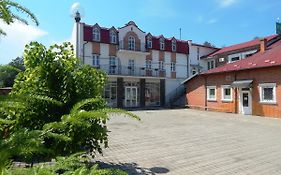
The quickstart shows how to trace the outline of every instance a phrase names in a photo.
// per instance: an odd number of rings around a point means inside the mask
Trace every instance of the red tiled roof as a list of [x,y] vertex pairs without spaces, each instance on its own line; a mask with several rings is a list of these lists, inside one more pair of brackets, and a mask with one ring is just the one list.
[[263,53],[260,52],[254,55],[242,60],[236,61],[238,62],[229,63],[225,65],[218,67],[202,73],[203,74],[211,74],[225,72],[236,71],[259,68],[277,66],[281,66],[281,40],[280,40],[273,44]]
[[[216,52],[212,53],[209,55],[206,56],[208,57],[212,57],[219,54],[223,53],[237,50],[245,48],[247,48],[261,44],[260,43],[260,39],[256,39],[246,42],[234,45],[233,45],[226,47],[225,47],[221,49]],[[271,35],[264,38],[268,39],[266,40],[269,41],[273,39],[279,35],[275,34],[273,35]]]

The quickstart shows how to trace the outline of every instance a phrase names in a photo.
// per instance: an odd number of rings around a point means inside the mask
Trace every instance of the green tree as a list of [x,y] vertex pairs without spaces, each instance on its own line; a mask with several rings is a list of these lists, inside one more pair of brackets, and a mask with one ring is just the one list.
[[[102,152],[102,148],[108,146],[107,128],[106,123],[111,113],[125,114],[132,117],[139,118],[133,114],[119,109],[113,109],[107,108],[105,101],[101,96],[107,77],[105,73],[89,66],[80,64],[79,60],[74,57],[72,46],[68,43],[61,45],[53,45],[49,49],[35,41],[26,46],[24,54],[24,63],[26,67],[25,71],[19,73],[15,81],[11,95],[0,102],[0,137],[2,140],[2,147],[14,148],[8,156],[20,160],[30,162],[49,159],[60,155],[65,156],[82,151],[86,151],[93,154]],[[18,143],[16,138],[21,138],[21,147],[19,148]],[[25,132],[24,137],[20,134]]]
[[9,65],[0,65],[0,87],[12,87],[14,83],[14,81],[19,72],[23,71],[13,66]]
[[[22,6],[16,2],[15,2],[8,0],[0,0],[0,20],[9,25],[15,22],[15,21],[19,21],[27,25],[29,24],[27,20],[24,18],[23,18],[16,13],[14,12],[18,12],[25,15],[30,19],[37,25],[39,25],[39,23],[36,17],[30,10],[25,7]],[[0,36],[2,35],[6,35],[6,34],[0,27]]]
[[14,59],[9,63],[7,64],[9,65],[19,69],[23,71],[25,70],[24,62],[22,57],[18,57]]

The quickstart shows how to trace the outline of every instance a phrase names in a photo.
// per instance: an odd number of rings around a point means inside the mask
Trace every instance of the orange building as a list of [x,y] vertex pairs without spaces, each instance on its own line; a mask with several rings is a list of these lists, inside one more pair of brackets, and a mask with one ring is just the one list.
[[239,113],[247,115],[255,115],[273,117],[281,117],[281,40],[279,39],[269,44],[265,38],[260,41],[260,47],[259,52],[244,59],[229,63],[194,76],[185,81],[187,105],[191,108],[197,108],[224,112]]

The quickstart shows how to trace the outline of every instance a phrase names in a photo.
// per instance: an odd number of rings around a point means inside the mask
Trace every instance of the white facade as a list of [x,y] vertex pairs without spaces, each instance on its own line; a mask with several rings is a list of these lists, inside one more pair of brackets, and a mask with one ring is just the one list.
[[189,76],[191,76],[197,73],[208,70],[208,68],[207,61],[200,58],[203,56],[205,56],[218,50],[217,48],[214,48],[197,44],[193,43],[191,42],[193,41],[189,41]]
[[[102,28],[97,25],[92,26],[90,26],[79,22],[78,32],[74,29],[73,33],[74,39],[73,40],[75,48],[78,48],[78,52],[77,56],[80,58],[82,63],[99,68],[106,71],[108,73],[109,81],[114,82],[112,86],[106,90],[111,91],[117,84],[118,78],[123,78],[125,88],[124,93],[125,97],[120,97],[125,99],[123,105],[130,107],[135,105],[139,106],[141,102],[140,95],[140,80],[143,79],[149,84],[158,83],[160,87],[160,80],[165,80],[165,88],[161,87],[161,88],[165,89],[165,100],[167,104],[169,102],[169,98],[173,95],[173,91],[177,89],[182,84],[180,83],[189,76],[188,67],[189,69],[188,51],[185,53],[164,50],[152,48],[147,50],[146,45],[146,38],[148,34],[139,29],[134,22],[130,22],[123,27],[117,30],[118,41],[115,45],[108,42],[104,42],[102,37],[103,37],[101,30],[111,30],[109,29]],[[100,30],[100,35],[101,41],[97,42],[90,39],[85,39],[86,32],[85,31],[85,26],[94,28],[97,26]],[[126,99],[128,95],[129,91],[136,91],[134,95],[136,99],[136,103],[130,98],[130,106]],[[132,50],[127,48],[129,43],[128,39],[128,35],[134,37],[134,49]],[[110,62],[113,57],[114,61],[114,72],[110,72]],[[147,70],[147,60],[151,60],[151,68]],[[128,85],[131,80],[138,83],[132,83],[132,86],[129,90]],[[116,48],[115,54],[114,52],[112,57],[112,48]],[[116,104],[119,102],[111,101],[110,104]],[[188,44],[186,41],[186,46],[188,49]],[[171,66],[175,64],[175,69]],[[151,75],[146,72],[151,71]],[[107,92],[111,96],[112,96],[111,92]],[[179,40],[176,42],[185,42]],[[78,38],[78,46],[76,43]],[[170,39],[165,38],[165,39],[170,41]],[[91,37],[88,33],[88,37]],[[74,28],[76,28],[75,24]]]

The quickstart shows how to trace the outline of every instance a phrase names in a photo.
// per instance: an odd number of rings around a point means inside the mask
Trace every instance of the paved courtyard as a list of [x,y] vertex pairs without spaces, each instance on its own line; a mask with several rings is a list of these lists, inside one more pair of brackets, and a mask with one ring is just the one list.
[[97,159],[103,167],[112,167],[125,169],[132,174],[143,174],[184,175],[195,174],[210,175],[233,174],[266,175],[281,174],[281,119],[277,119],[247,116],[184,109],[178,110],[164,110],[138,111],[134,112],[142,118],[140,122],[131,119],[117,116],[112,117],[109,123],[109,148],[104,151],[104,156],[98,156]]

